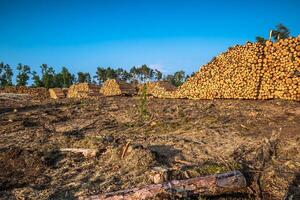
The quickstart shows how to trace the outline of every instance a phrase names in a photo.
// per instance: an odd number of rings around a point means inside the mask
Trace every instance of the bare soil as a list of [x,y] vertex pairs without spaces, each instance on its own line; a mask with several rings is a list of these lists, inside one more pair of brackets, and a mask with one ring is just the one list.
[[[300,199],[300,102],[277,100],[262,101],[244,100],[195,100],[163,99],[149,98],[147,108],[148,114],[142,117],[139,112],[140,102],[139,97],[103,97],[93,100],[74,100],[70,99],[58,100],[32,101],[28,98],[0,99],[0,199],[75,199],[81,196],[91,195],[150,184],[152,183],[149,177],[152,167],[162,167],[172,169],[172,179],[182,179],[238,169],[247,177],[248,188],[242,191],[217,197],[202,197],[183,195],[180,199],[247,199],[260,198],[269,199]],[[81,154],[68,152],[60,152],[60,148],[85,148],[98,149],[97,157],[85,157]],[[130,141],[130,147],[122,159],[123,148]]]

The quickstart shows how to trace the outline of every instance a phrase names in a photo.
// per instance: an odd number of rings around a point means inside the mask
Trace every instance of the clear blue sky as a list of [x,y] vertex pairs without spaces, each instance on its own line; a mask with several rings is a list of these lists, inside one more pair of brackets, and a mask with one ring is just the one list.
[[29,65],[35,70],[39,70],[39,66],[43,63],[51,65],[58,71],[62,66],[66,66],[74,73],[81,71],[89,72],[94,74],[97,66],[106,66],[129,68],[135,65],[147,64],[168,73],[183,69],[189,73],[198,70],[200,66],[208,62],[211,58],[235,44],[242,44],[249,40],[254,40],[255,36],[261,36],[268,37],[269,30],[277,24],[282,23],[288,27],[294,36],[300,34],[300,0],[265,1],[253,0],[220,1],[182,0],[102,0],[95,1],[83,0],[0,0],[1,15],[0,20],[0,60],[13,66],[20,62]]

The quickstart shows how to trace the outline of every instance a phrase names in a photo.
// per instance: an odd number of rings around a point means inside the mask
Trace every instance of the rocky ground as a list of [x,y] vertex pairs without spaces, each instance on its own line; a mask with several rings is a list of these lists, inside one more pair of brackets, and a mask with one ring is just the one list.
[[[140,115],[140,101],[138,97],[102,97],[96,100],[74,100],[70,99],[60,100],[32,101],[27,97],[0,98],[0,199],[75,199],[79,197],[145,185],[152,183],[150,177],[153,167],[162,167],[171,170],[173,179],[182,179],[238,169],[247,177],[248,188],[242,191],[217,197],[190,197],[196,199],[251,199],[255,198],[274,199],[300,199],[300,102],[275,100],[263,101],[241,100],[191,100],[161,99],[149,98],[146,105],[147,113]],[[86,157],[79,153],[63,152],[60,148],[83,148],[96,149],[98,153],[95,157]],[[129,148],[122,157],[123,149],[129,143]]]

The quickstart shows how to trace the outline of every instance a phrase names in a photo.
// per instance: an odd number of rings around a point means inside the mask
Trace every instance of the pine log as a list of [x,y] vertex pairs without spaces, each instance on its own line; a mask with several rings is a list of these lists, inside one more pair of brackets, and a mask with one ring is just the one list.
[[189,192],[194,194],[209,195],[218,195],[237,191],[246,187],[246,181],[244,175],[239,171],[230,171],[230,172],[219,174],[201,177],[194,178],[183,180],[175,180],[160,184],[154,184],[141,187],[114,192],[103,194],[85,197],[79,197],[79,199],[84,200],[141,200],[145,199],[154,198],[161,194],[171,192],[175,194],[182,192]]

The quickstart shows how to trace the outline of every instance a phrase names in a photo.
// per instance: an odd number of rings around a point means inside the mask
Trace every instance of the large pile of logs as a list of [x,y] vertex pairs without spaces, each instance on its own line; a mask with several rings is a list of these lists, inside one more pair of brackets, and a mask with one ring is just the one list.
[[63,90],[64,89],[58,88],[52,88],[50,89],[49,90],[50,98],[57,99],[65,98],[66,96]]
[[204,99],[224,98],[243,99],[267,99],[276,98],[294,100],[300,100],[300,35],[296,38],[291,38],[278,41],[273,43],[269,41],[265,44],[248,42],[245,46],[236,46],[221,54],[215,58],[209,63],[205,65],[192,77],[187,80],[177,91],[173,93],[172,97],[177,98]]
[[45,88],[40,88],[42,87],[36,88],[31,88],[23,86],[6,86],[8,87],[4,87],[0,88],[0,93],[9,93],[22,94],[26,94],[30,95],[31,98],[36,99],[44,99],[49,98],[49,93],[47,89]]
[[267,41],[264,50],[264,55],[261,84],[259,95],[259,99],[265,99],[276,98],[292,100],[300,100],[300,36],[297,38],[283,39],[278,42],[274,43]]
[[143,86],[146,85],[146,91],[147,95],[151,95],[155,97],[162,98],[172,98],[174,92],[177,88],[173,85],[167,81],[159,81],[155,82],[149,82],[142,84],[141,83],[138,87],[139,89],[139,93],[141,93]]
[[68,90],[67,97],[70,98],[87,98],[96,97],[100,95],[99,91],[100,87],[100,86],[92,84],[84,83],[79,83],[71,86],[70,87]]
[[137,90],[135,86],[135,85],[126,82],[120,81],[118,81],[114,79],[110,79],[106,81],[105,81],[102,86],[100,90],[100,93],[106,96],[126,95],[133,95],[137,94]]

